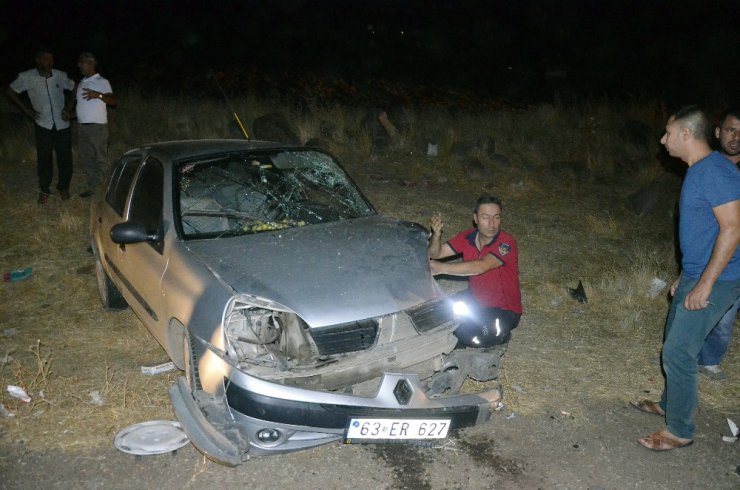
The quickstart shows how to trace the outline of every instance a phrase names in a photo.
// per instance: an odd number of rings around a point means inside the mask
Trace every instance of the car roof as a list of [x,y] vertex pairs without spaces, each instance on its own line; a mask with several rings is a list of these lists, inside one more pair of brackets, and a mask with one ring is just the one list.
[[130,150],[125,153],[133,153],[144,152],[165,157],[171,160],[178,160],[183,158],[196,157],[215,153],[251,150],[270,149],[301,148],[301,146],[273,142],[263,141],[231,139],[201,139],[197,140],[185,140],[161,142],[154,143]]

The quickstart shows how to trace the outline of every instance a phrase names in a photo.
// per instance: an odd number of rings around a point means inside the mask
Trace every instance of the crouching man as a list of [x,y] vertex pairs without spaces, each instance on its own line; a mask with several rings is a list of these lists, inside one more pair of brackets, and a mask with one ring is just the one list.
[[[507,343],[511,336],[510,332],[518,325],[522,313],[521,296],[518,272],[518,251],[515,239],[501,229],[502,204],[498,197],[484,196],[478,199],[473,215],[475,227],[459,233],[446,242],[442,242],[443,223],[440,213],[432,216],[429,252],[432,274],[437,275],[469,276],[469,289],[455,298],[468,306],[461,316],[462,321],[455,333],[460,344],[471,347],[488,347]],[[439,260],[462,255],[463,262],[450,262]]]

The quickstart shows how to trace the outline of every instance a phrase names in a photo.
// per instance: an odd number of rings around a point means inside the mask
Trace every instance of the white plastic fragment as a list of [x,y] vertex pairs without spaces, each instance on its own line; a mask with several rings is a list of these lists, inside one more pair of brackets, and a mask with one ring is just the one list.
[[517,384],[512,384],[511,386],[514,391],[520,394],[527,394],[527,392],[524,388]]
[[656,298],[663,290],[667,286],[667,282],[657,277],[654,277],[648,290],[647,295],[650,298]]
[[438,156],[438,144],[428,143],[426,156],[430,157],[434,157]]
[[516,418],[516,416],[515,412],[510,413],[507,417],[506,416],[507,420],[511,420],[515,418]]
[[740,437],[740,430],[738,427],[731,419],[727,418],[727,420],[732,436],[723,436],[723,441],[728,442],[736,442]]
[[7,417],[13,417],[17,414],[15,412],[9,411],[6,408],[1,402],[0,405],[0,416]]
[[173,362],[169,362],[153,366],[141,366],[141,370],[143,374],[148,375],[155,375],[176,370],[177,368]]
[[97,406],[101,406],[105,404],[105,401],[103,396],[101,395],[99,391],[91,391],[90,394],[91,401],[89,402],[93,405]]
[[20,400],[25,403],[29,403],[32,399],[26,392],[23,388],[15,385],[8,385],[7,390],[10,395]]

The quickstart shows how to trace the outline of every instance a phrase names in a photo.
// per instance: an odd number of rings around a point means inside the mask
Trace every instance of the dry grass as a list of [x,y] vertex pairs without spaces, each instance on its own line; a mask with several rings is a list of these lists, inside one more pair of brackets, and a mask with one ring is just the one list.
[[[319,135],[322,121],[331,121],[331,150],[340,157],[363,190],[383,213],[427,224],[433,211],[444,215],[447,235],[471,225],[471,206],[477,194],[496,193],[504,199],[504,227],[518,238],[525,314],[506,355],[501,380],[505,388],[507,409],[522,415],[566,413],[588,418],[583,400],[597,397],[622,406],[631,398],[659,394],[663,384],[657,360],[667,306],[666,295],[650,298],[646,293],[654,276],[671,283],[675,272],[672,222],[664,217],[638,219],[623,210],[621,197],[633,189],[634,182],[601,184],[554,177],[543,166],[550,160],[581,159],[596,173],[611,174],[613,165],[611,153],[618,145],[616,129],[626,116],[654,122],[656,109],[631,106],[616,108],[601,102],[575,107],[544,105],[528,111],[452,116],[435,109],[408,116],[408,124],[400,145],[383,155],[374,154],[369,140],[358,127],[364,111],[345,107],[312,106],[310,115],[289,112],[302,140]],[[0,445],[22,440],[30,448],[85,448],[111,444],[114,435],[128,425],[145,420],[173,417],[166,391],[179,373],[151,377],[142,375],[139,367],[165,362],[165,354],[130,311],[106,314],[100,308],[87,238],[88,202],[77,198],[62,203],[55,195],[46,206],[35,205],[35,170],[27,142],[16,134],[4,135],[0,200],[3,233],[0,239],[0,271],[33,266],[31,279],[2,285],[0,292],[0,401],[13,416],[0,416]],[[112,123],[112,156],[129,146],[162,139],[221,136],[233,130],[222,106],[206,100],[144,99],[127,93]],[[471,134],[495,136],[498,150],[514,162],[512,170],[498,172],[489,179],[469,179],[451,157],[427,158],[412,150],[417,137],[438,133],[441,150]],[[740,394],[740,354],[736,335],[723,366],[732,378],[727,383],[700,382],[702,404],[737,419]],[[250,123],[253,118],[276,108],[251,99],[233,100],[238,112]],[[7,384],[22,385],[33,397],[31,404],[24,404],[4,391]],[[582,279],[589,302],[577,304],[567,292]],[[645,170],[634,179],[647,179],[658,165],[646,155]],[[465,288],[465,281],[442,280],[441,285],[450,292]],[[80,192],[82,183],[77,173],[71,191]]]

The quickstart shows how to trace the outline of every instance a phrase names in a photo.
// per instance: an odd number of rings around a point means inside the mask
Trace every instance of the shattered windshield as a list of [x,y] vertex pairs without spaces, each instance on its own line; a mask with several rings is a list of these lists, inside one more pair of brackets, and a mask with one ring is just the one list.
[[314,150],[282,150],[266,152],[245,152],[214,155],[184,162],[177,167],[176,186],[182,232],[185,238],[202,238],[227,235],[241,235],[354,218],[374,214],[373,210],[336,162],[327,154]]

